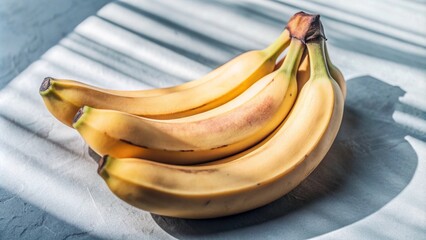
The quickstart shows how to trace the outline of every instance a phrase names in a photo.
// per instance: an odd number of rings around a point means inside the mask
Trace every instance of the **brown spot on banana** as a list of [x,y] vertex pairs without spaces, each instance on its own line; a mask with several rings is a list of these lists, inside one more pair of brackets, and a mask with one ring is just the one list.
[[263,122],[269,118],[272,111],[274,110],[275,100],[272,96],[268,96],[258,105],[254,108],[253,107],[252,111],[245,115],[243,119],[244,123],[251,125],[261,122]]
[[[190,149],[182,149],[184,150],[179,150],[179,152],[194,152],[194,150]],[[166,151],[167,151],[167,150],[166,149]]]
[[[146,149],[153,149],[148,147],[147,146],[141,145],[136,144],[128,140],[122,139],[120,139],[118,140],[127,144],[131,144],[130,145]],[[190,149],[184,149],[180,150],[177,150],[177,152],[193,152],[196,150]],[[226,147],[229,145],[223,145],[218,147],[212,148],[212,150],[215,149]],[[174,150],[162,149],[160,150],[163,151],[172,151]],[[107,134],[106,132],[105,134]]]
[[211,149],[211,150],[223,148],[229,146],[227,145],[223,145],[221,146],[216,147],[212,148]]
[[182,124],[166,126],[163,130],[166,132],[172,130],[168,129],[172,126],[174,131],[186,132],[189,129],[197,129],[197,135],[201,137],[213,132],[218,134],[221,132],[228,132],[230,128],[236,131],[247,128],[248,126],[256,124],[261,123],[270,118],[271,114],[275,111],[277,103],[276,99],[271,96],[263,96],[262,98],[252,104],[248,104],[236,110],[229,114],[224,115],[216,118],[212,118],[195,122],[189,124]]
[[188,169],[178,168],[174,168],[172,169],[187,173],[193,173],[195,174],[204,172],[205,173],[211,173],[219,171],[216,169]]

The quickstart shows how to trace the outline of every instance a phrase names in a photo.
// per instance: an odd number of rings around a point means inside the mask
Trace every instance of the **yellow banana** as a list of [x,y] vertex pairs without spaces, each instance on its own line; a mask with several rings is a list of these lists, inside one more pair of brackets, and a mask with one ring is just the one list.
[[80,108],[85,105],[104,109],[112,109],[153,118],[164,119],[182,117],[205,111],[223,104],[239,95],[257,80],[273,71],[277,57],[289,45],[290,39],[289,31],[285,29],[275,42],[263,50],[250,51],[238,56],[222,66],[201,78],[181,85],[167,88],[137,91],[122,91],[102,89],[75,81],[45,78],[40,87],[40,93],[48,109],[55,117],[66,125],[71,126],[73,117]]
[[[344,101],[341,90],[329,74],[325,57],[323,37],[308,40],[307,46],[309,51],[311,74],[310,79],[305,85],[288,117],[274,132],[261,142],[248,150],[235,155],[204,166],[178,166],[159,163],[133,158],[115,158],[106,156],[100,160],[98,172],[111,190],[120,198],[132,205],[159,215],[188,218],[207,218],[224,216],[242,212],[262,206],[282,196],[295,187],[313,171],[323,158],[331,146],[336,136],[342,120]],[[312,22],[319,21],[319,16],[314,16]]]
[[[166,163],[177,164],[196,164],[224,157],[244,150],[260,141],[273,131],[285,118],[293,105],[297,95],[297,86],[296,75],[300,60],[305,48],[304,44],[299,39],[292,39],[288,55],[282,67],[276,71],[267,75],[253,85],[241,95],[225,104],[206,112],[174,120],[159,120],[132,115],[124,112],[85,107],[78,113],[73,126],[80,134],[89,146],[100,155],[109,155],[113,157],[139,157]],[[197,98],[201,93],[192,97]]]

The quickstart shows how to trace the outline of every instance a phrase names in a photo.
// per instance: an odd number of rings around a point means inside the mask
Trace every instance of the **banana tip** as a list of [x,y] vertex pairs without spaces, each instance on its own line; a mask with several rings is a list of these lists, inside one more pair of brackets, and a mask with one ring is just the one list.
[[97,170],[98,174],[100,174],[106,162],[107,161],[109,156],[107,155],[102,156],[97,162],[98,164],[98,168]]
[[74,117],[73,120],[73,125],[80,119],[84,112],[84,107],[81,107],[77,112]]
[[39,89],[40,92],[44,92],[44,91],[48,90],[51,85],[51,81],[52,79],[51,77],[48,77],[44,78],[44,79]]

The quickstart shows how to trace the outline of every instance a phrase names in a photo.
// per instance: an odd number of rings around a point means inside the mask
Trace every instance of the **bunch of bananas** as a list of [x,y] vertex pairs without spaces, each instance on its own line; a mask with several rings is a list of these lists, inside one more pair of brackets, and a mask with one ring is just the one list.
[[[244,53],[199,79],[175,87],[135,91],[106,90],[75,81],[45,78],[40,88],[40,93],[49,111],[61,122],[76,129],[92,150],[100,155],[98,172],[115,195],[132,205],[159,215],[188,218],[210,218],[240,213],[266,204],[289,192],[311,173],[324,157],[334,141],[341,124],[346,90],[343,75],[330,61],[325,43],[323,28],[319,16],[298,12],[291,18],[282,34],[268,48]],[[288,47],[288,51],[283,61],[276,62],[280,55]]]

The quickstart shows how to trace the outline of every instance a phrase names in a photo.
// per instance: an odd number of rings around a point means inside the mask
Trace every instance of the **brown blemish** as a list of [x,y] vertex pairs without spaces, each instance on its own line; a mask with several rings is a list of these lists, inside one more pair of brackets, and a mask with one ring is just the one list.
[[221,146],[216,147],[212,148],[211,149],[211,150],[223,148],[229,146],[227,145],[223,145]]
[[208,200],[205,204],[205,206],[209,205],[211,201],[212,200]]
[[[253,104],[246,104],[218,117],[209,118],[183,124],[181,123],[169,125],[163,125],[162,128],[165,132],[172,130],[178,132],[192,131],[196,129],[194,134],[198,137],[202,137],[213,132],[218,136],[223,132],[232,129],[238,131],[242,129],[246,129],[251,125],[264,122],[271,117],[271,115],[277,108],[277,101],[271,96],[262,96],[262,99],[260,99]],[[273,80],[268,82],[268,85],[277,81]],[[228,142],[223,142],[222,148]],[[213,147],[208,149],[215,149],[220,147]]]
[[[186,149],[182,150],[179,150],[179,152],[193,152],[195,151],[191,149],[185,150]],[[168,151],[170,151],[169,149]],[[166,151],[167,151],[167,150],[166,149]]]
[[[228,114],[225,114],[219,117],[202,120],[187,124],[178,124],[173,126],[176,131],[179,128],[180,131],[184,131],[188,129],[198,129],[196,135],[203,136],[212,132],[218,133],[232,129],[238,130],[246,128],[251,125],[258,123],[264,122],[265,120],[270,118],[271,113],[276,109],[276,102],[274,98],[270,96],[265,96],[262,100],[258,102],[254,105],[246,105],[236,109]],[[219,147],[224,147],[225,144]]]
[[292,16],[285,28],[289,30],[291,37],[296,38],[306,44],[306,42],[316,39],[323,38],[325,39],[325,36],[322,25],[320,21],[320,15],[316,14],[312,15],[313,14],[308,14],[302,11]]
[[275,110],[274,109],[275,102],[273,97],[268,96],[268,97],[263,100],[262,103],[255,107],[251,113],[244,116],[243,121],[251,125],[255,124],[259,122],[263,122],[269,118],[270,116],[271,111]]
[[218,171],[217,169],[192,169],[176,168],[172,168],[182,172],[189,173],[202,173],[200,172],[210,173]]
[[[119,141],[123,142],[130,145],[146,149],[156,150],[157,149],[153,149],[143,145],[139,145],[132,142],[128,140],[124,139],[119,139]],[[181,150],[177,150],[175,151],[182,152],[193,152],[196,150],[190,149],[183,149]],[[163,149],[161,150],[164,151],[172,152],[175,150]],[[222,145],[224,146],[216,147],[218,148],[225,147],[228,145]],[[107,134],[106,132],[105,134]],[[215,149],[214,147],[213,149]]]
[[[146,149],[150,149],[155,150],[157,149],[153,149],[143,145],[139,145],[132,142],[128,140],[123,139],[119,139],[119,141],[123,142],[130,145]],[[190,149],[184,149],[180,150],[177,151],[181,152],[194,152],[194,150]],[[172,151],[174,150],[165,149],[160,150],[163,151]]]
[[[253,105],[246,104],[246,105],[233,111],[229,114],[220,117],[203,120],[187,124],[177,124],[171,125],[176,131],[180,130],[183,131],[187,129],[198,129],[197,134],[202,136],[211,132],[216,132],[216,133],[224,131],[228,129],[234,129],[237,131],[242,129],[246,129],[250,126],[265,122],[271,118],[277,108],[277,102],[273,96],[263,96],[263,99],[259,99],[260,101]],[[194,152],[199,150],[197,149],[179,149],[175,150],[165,149],[156,149],[145,146],[143,146],[125,139],[119,139],[120,141],[137,147],[161,151],[186,153],[187,152]],[[224,148],[228,146],[226,143],[220,146],[211,148],[209,150]],[[271,80],[268,84],[272,84]]]

